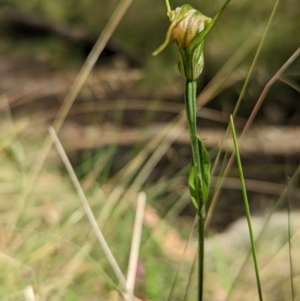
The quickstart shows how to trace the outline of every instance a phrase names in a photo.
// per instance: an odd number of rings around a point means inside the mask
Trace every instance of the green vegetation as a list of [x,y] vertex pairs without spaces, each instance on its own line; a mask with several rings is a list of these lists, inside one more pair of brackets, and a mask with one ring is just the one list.
[[[1,24],[0,113],[0,269],[0,300],[123,300],[124,288],[102,245],[97,242],[96,233],[101,230],[122,273],[126,278],[137,202],[142,190],[147,196],[134,295],[143,300],[195,300],[199,286],[196,261],[198,234],[193,221],[196,209],[191,206],[190,191],[196,208],[204,210],[203,202],[207,205],[205,249],[201,253],[205,262],[203,300],[257,300],[257,287],[250,250],[256,237],[257,257],[263,301],[297,300],[300,293],[297,284],[299,272],[299,213],[293,208],[299,199],[299,161],[293,152],[264,154],[255,153],[257,147],[267,139],[253,139],[252,148],[242,143],[256,116],[259,122],[284,125],[297,123],[299,102],[295,101],[299,88],[295,80],[299,67],[299,41],[291,34],[298,26],[299,11],[295,0],[288,3],[268,1],[231,3],[216,23],[204,46],[205,66],[198,83],[188,81],[185,98],[193,149],[191,154],[184,112],[184,84],[177,74],[176,51],[171,46],[154,60],[150,54],[163,39],[167,23],[163,1],[133,1],[127,12],[123,1],[64,1],[53,0],[33,1],[12,0],[0,5],[2,16],[11,8],[49,20],[55,24],[84,28],[94,40],[104,30],[107,36],[101,36],[85,62],[90,45],[86,48],[54,34],[30,37],[20,31],[19,35],[2,20]],[[253,236],[250,241],[246,219],[240,219],[225,229],[229,223],[241,216],[242,196],[247,191],[237,183],[242,168],[233,165],[232,140],[227,140],[229,116],[233,111],[235,116],[244,173],[252,215]],[[58,153],[48,132],[49,125],[53,127],[73,166],[81,187],[99,227],[95,231],[80,201],[82,197],[67,172],[65,162]],[[222,0],[205,4],[190,0],[192,6],[211,16],[224,4]],[[208,166],[209,156],[213,162],[209,195],[198,187],[208,186],[209,168],[199,169],[204,158]],[[110,47],[118,53],[96,61],[108,39]],[[292,210],[288,218],[286,212],[276,213],[277,209],[285,209],[287,202],[286,175],[290,176],[288,196]],[[269,103],[279,107],[280,114],[267,115]],[[116,28],[107,26],[111,19],[117,23],[118,17],[122,21]],[[181,0],[171,2],[171,7],[182,6]],[[202,140],[198,143],[199,130],[196,126],[196,112]],[[120,15],[114,16],[118,2]],[[198,107],[209,105],[197,112],[196,97]],[[195,157],[202,148],[200,161]],[[217,142],[211,143],[212,139],[219,135]]]

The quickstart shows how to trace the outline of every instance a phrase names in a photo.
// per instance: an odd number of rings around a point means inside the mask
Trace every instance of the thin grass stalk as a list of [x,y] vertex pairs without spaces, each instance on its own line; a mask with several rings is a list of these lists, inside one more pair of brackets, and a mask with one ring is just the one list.
[[130,299],[128,300],[134,300],[133,295],[127,290],[126,281],[122,272],[105,239],[98,225],[93,213],[91,209],[84,193],[78,179],[70,162],[61,144],[53,127],[50,127],[49,130],[50,135],[63,162],[69,174],[71,180],[75,188],[87,216],[101,247],[103,250],[123,289],[128,295]]
[[294,301],[295,294],[294,283],[293,279],[294,279],[293,261],[292,257],[292,253],[291,234],[291,229],[290,210],[290,182],[288,177],[287,182],[287,206],[288,224],[288,243],[289,249],[288,247],[289,252],[289,256],[290,274],[290,281],[291,287],[292,301]]
[[259,298],[260,301],[263,301],[259,272],[257,258],[253,232],[252,228],[251,217],[246,187],[244,178],[242,166],[236,134],[232,114],[230,117],[230,126],[233,140],[234,144],[236,159],[240,176],[240,179],[242,192],[244,203],[246,214],[247,221],[249,230],[249,234],[253,259],[256,278],[258,292]]
[[[287,187],[285,187],[280,197],[265,220],[261,228],[261,230],[256,239],[256,243],[260,241],[260,240],[263,236],[264,230],[272,215],[277,210],[283,205],[284,200],[286,200],[285,196],[286,196],[287,191]],[[248,260],[249,256],[251,256],[251,252],[249,252],[235,277],[235,279],[229,291],[225,301],[228,301],[233,290],[235,285],[238,278],[241,277],[243,269],[245,268],[247,260]],[[294,183],[291,185],[295,185],[297,180],[300,175],[300,167],[299,165],[296,171],[295,171],[293,175],[290,179],[290,183]],[[262,273],[266,268],[267,266],[273,260],[271,259],[267,265],[265,265],[262,269]]]
[[134,295],[135,280],[136,278],[138,262],[140,245],[142,231],[144,214],[147,196],[146,196],[145,192],[140,192],[138,195],[136,214],[133,232],[131,248],[129,262],[128,266],[127,281],[127,288],[129,292],[133,295]]

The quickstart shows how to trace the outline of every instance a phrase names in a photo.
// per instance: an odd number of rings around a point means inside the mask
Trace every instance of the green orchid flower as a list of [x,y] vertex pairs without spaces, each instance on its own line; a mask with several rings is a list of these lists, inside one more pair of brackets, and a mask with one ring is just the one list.
[[152,55],[156,55],[162,51],[171,41],[176,41],[178,48],[178,65],[180,73],[186,78],[184,99],[191,144],[191,149],[192,157],[190,169],[188,185],[190,190],[191,200],[197,209],[198,217],[198,240],[199,244],[198,255],[198,301],[203,301],[204,257],[204,230],[206,211],[205,207],[209,192],[210,178],[210,157],[202,140],[197,133],[197,112],[196,95],[197,85],[196,80],[203,71],[204,63],[204,39],[229,2],[230,0],[227,1],[216,15],[211,19],[193,8],[189,5],[184,5],[173,10],[171,10],[168,0],[166,0],[167,14],[171,23],[166,35],[165,41]]
[[176,41],[178,48],[178,67],[181,74],[186,77],[187,80],[195,80],[199,77],[203,70],[204,64],[204,55],[203,51],[204,45],[204,39],[230,0],[227,0],[219,12],[212,19],[204,15],[200,12],[196,10],[190,5],[186,4],[173,10],[171,10],[168,0],[166,0],[167,14],[171,23],[166,35],[166,38],[164,42],[157,50],[153,52],[154,56],[160,53],[172,41]]

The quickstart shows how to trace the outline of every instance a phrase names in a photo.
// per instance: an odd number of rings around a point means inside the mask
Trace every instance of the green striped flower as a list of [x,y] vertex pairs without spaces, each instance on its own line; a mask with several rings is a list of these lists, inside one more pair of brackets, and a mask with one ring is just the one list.
[[204,29],[208,27],[209,23],[211,22],[211,18],[206,17],[201,13],[190,6],[186,4],[173,10],[168,11],[167,14],[170,20],[171,24],[167,32],[166,38],[164,42],[152,55],[156,55],[162,51],[169,43],[171,41],[176,41],[178,48],[178,65],[180,73],[189,80],[193,80],[197,79],[203,70],[204,62],[203,50],[204,38],[201,33],[205,32]]

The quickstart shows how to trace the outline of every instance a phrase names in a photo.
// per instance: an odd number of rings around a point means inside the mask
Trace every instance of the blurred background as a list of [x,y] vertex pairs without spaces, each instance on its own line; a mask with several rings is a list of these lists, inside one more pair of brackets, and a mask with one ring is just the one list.
[[[0,300],[25,300],[29,289],[34,292],[35,300],[118,300],[116,279],[101,249],[97,244],[72,183],[55,148],[46,153],[45,140],[49,136],[47,128],[55,121],[69,91],[92,48],[120,1],[112,0],[1,0],[0,5],[0,128],[1,254],[1,264],[5,272],[0,279]],[[144,300],[167,299],[179,261],[183,262],[171,300],[183,300],[186,283],[190,283],[187,300],[193,300],[197,282],[188,279],[196,247],[196,233],[193,234],[183,260],[181,254],[193,225],[195,210],[189,200],[187,181],[190,158],[189,138],[185,123],[179,120],[184,109],[183,98],[184,79],[178,74],[176,45],[171,44],[156,58],[151,53],[163,42],[169,25],[164,0],[134,0],[104,49],[67,114],[58,135],[84,190],[122,270],[126,272],[137,193],[142,190],[147,193],[147,201],[136,290],[137,296]],[[288,202],[294,213],[294,221],[298,220],[300,193],[299,185],[300,141],[299,57],[294,57],[277,79],[276,74],[299,47],[300,6],[298,0],[280,1],[245,90],[235,120],[238,133],[243,130],[253,109],[257,109],[254,119],[240,147],[251,209],[257,223],[256,228],[271,232],[261,239],[262,261],[267,267],[271,255],[263,253],[268,240],[274,241],[273,254],[277,255],[287,240],[286,223]],[[212,244],[208,247],[207,298],[224,301],[238,272],[239,265],[246,256],[248,244],[242,231],[240,237],[230,238],[233,230],[244,215],[237,168],[234,162],[217,193],[216,187],[232,151],[231,137],[224,138],[229,118],[237,103],[276,1],[232,1],[205,40],[205,68],[198,81],[199,132],[208,148],[214,166],[209,204],[215,199],[216,203],[207,232]],[[290,292],[283,278],[270,277],[272,269],[266,272],[266,300],[283,300]],[[252,273],[250,260],[248,270],[238,277],[241,283],[234,288],[235,295],[229,300],[248,300],[255,289],[254,279],[247,276]],[[191,1],[190,4],[207,16],[214,16],[224,1]],[[270,213],[282,226],[263,227],[262,221]],[[291,181],[288,198],[284,193],[289,177]],[[171,1],[172,8],[182,5],[182,1]],[[286,264],[286,258],[278,260],[278,264]],[[248,288],[247,298],[240,295]],[[234,244],[239,240],[243,247]],[[277,241],[272,235],[277,232]]]

